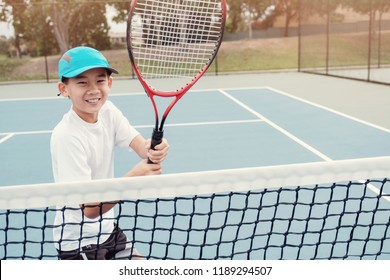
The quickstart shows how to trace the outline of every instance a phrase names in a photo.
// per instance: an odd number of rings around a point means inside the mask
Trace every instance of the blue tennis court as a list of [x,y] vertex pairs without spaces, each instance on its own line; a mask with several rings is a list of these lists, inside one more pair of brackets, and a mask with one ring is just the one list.
[[[241,88],[239,89],[227,89],[194,91],[185,96],[172,111],[167,120],[165,135],[169,140],[171,145],[170,154],[164,166],[164,172],[169,173],[271,165],[382,156],[390,155],[390,131],[292,96],[273,88]],[[0,181],[1,185],[11,185],[52,182],[49,142],[51,131],[70,107],[70,102],[62,98],[0,100],[0,154],[2,155]],[[154,118],[151,106],[144,93],[112,95],[110,99],[118,106],[134,126],[146,137],[150,137]],[[121,176],[138,159],[126,151],[118,150],[116,170],[116,175]]]
[[[383,156],[390,156],[390,130],[297,97],[275,87],[237,87],[235,88],[217,88],[194,90],[186,95],[173,109],[166,122],[165,136],[170,142],[170,153],[164,165],[164,173],[175,173],[276,165],[365,158]],[[49,147],[51,131],[70,107],[70,102],[62,98],[43,98],[9,99],[0,100],[0,170],[0,186],[52,182],[50,151]],[[152,107],[145,94],[140,91],[132,93],[118,93],[111,95],[110,99],[126,116],[133,125],[146,137],[150,136],[154,119]],[[118,178],[130,169],[139,159],[129,151],[117,150],[115,172]],[[169,237],[163,232],[159,232],[160,239],[153,255],[158,256],[158,250],[166,251],[164,244],[170,238],[174,238],[179,243],[188,241],[188,236],[184,233],[180,237],[180,230],[177,236]],[[226,207],[226,201],[222,198],[213,203],[213,209],[217,211],[211,224],[216,236],[221,233],[217,230],[222,226],[218,211]],[[191,238],[201,241],[205,238],[201,229],[207,222],[202,214],[190,220],[196,224]],[[253,230],[258,213],[254,210],[245,216],[245,225],[241,230],[243,235]],[[241,219],[242,213],[238,211],[228,218],[232,232],[236,230],[233,225]],[[211,203],[206,199],[197,205],[202,213],[208,213]],[[233,249],[245,251],[248,245],[244,237],[242,242]],[[279,224],[281,234],[273,236],[277,245],[283,234],[285,224]],[[177,248],[176,252],[171,252],[174,257],[183,257],[182,248]],[[184,229],[188,222],[184,216],[177,226]],[[255,194],[249,202],[250,206],[258,203],[259,197]],[[211,255],[215,248],[206,246],[203,250],[206,258],[209,250]],[[156,222],[162,227],[166,223],[172,222],[167,218]],[[184,213],[188,207],[185,200],[179,203]],[[31,213],[31,217],[39,222],[41,218],[40,214]],[[330,243],[335,233],[330,230],[326,241]],[[240,205],[246,198],[238,196],[236,204]],[[230,245],[226,243],[220,250],[231,250]],[[384,207],[390,209],[390,201],[383,201]],[[146,226],[156,223],[146,219],[144,222]],[[356,217],[345,217],[347,224]],[[134,211],[134,206],[130,206],[126,211],[130,213]],[[39,230],[35,233],[31,230],[31,236],[42,234]],[[212,242],[213,234],[209,234],[207,242]],[[144,207],[145,212],[149,212],[147,204],[138,208]],[[302,208],[302,215],[307,214],[307,209]],[[50,229],[46,229],[45,235],[51,235]],[[168,215],[171,205],[167,205],[166,210]],[[140,251],[149,249],[140,245]],[[258,229],[266,232],[268,227]],[[303,227],[298,223],[292,227]],[[318,216],[325,210],[319,209]],[[266,208],[261,215],[268,213]],[[384,229],[376,227],[377,232]],[[308,258],[312,255],[309,249]],[[345,232],[346,237],[351,232]],[[170,250],[175,251],[174,245]],[[289,211],[287,205],[285,211]]]

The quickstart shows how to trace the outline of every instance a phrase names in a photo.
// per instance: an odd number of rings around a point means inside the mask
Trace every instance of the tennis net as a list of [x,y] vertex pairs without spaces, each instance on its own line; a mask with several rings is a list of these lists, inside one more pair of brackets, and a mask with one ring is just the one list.
[[54,215],[59,211],[64,211],[65,207],[54,207],[60,205],[73,205],[93,201],[121,200],[115,207],[115,217],[113,221],[123,230],[132,244],[145,259],[313,259],[390,259],[390,157],[373,158],[250,168],[115,179],[80,182],[0,187],[0,259],[57,259],[58,255],[52,235]]

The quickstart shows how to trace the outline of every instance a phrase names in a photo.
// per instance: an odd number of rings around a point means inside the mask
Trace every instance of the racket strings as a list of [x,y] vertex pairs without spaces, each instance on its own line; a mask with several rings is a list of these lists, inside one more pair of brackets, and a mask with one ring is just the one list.
[[136,64],[142,75],[145,79],[169,77],[189,77],[190,80],[212,61],[221,39],[223,25],[222,20],[222,12],[221,1],[213,0],[173,0],[165,1],[146,0],[137,3],[133,13],[132,26],[129,30],[130,34],[129,38],[133,54]]

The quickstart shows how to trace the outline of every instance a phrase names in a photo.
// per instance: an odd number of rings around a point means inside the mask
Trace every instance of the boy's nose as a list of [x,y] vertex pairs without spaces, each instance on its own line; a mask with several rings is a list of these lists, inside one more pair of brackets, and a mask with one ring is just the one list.
[[93,84],[87,92],[87,94],[91,95],[93,94],[97,94],[101,91],[99,91],[97,86],[93,86]]

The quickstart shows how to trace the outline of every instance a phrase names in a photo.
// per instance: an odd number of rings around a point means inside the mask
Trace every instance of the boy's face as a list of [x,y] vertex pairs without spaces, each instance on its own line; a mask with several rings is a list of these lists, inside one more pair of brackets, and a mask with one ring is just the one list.
[[74,78],[70,78],[66,84],[61,82],[58,84],[58,88],[62,96],[71,98],[73,109],[81,119],[89,123],[95,123],[98,119],[98,114],[108,97],[108,93],[112,85],[112,77],[108,76],[106,69],[102,68],[95,68],[82,73]]

